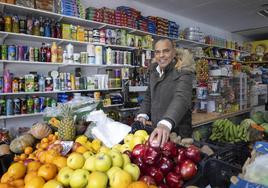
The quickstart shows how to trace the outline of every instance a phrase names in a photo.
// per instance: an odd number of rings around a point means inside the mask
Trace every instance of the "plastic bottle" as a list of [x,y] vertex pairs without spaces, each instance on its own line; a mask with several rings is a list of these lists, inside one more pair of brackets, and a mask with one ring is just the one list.
[[8,93],[11,92],[11,82],[12,80],[11,75],[9,71],[10,70],[5,69],[4,72],[4,91],[3,89],[4,93]]
[[46,62],[46,48],[45,43],[42,43],[42,46],[40,50],[40,61],[42,62]]
[[51,61],[52,63],[56,63],[57,61],[57,46],[56,42],[54,42],[52,43],[51,52]]
[[106,51],[106,63],[107,65],[111,65],[112,63],[112,49],[110,48],[109,47]]
[[42,74],[39,78],[39,82],[38,80],[39,84],[39,91],[41,92],[45,91],[45,79],[43,75]]
[[46,48],[46,62],[51,62],[51,48],[49,43]]

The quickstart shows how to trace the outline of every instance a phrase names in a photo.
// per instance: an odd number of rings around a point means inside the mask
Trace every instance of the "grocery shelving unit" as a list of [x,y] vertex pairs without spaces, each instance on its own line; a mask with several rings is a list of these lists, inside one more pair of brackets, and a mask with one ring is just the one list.
[[[56,13],[37,9],[20,6],[0,2],[0,11],[10,13],[15,13],[19,15],[27,15],[30,13],[36,17],[41,16],[65,23],[74,23],[81,26],[89,28],[98,28],[125,29],[129,33],[143,36],[147,35],[151,35],[154,39],[163,38],[168,38],[172,40],[178,44],[192,48],[197,46],[202,47],[216,47],[222,49],[234,50],[241,53],[247,53],[247,52],[235,49],[230,49],[225,47],[217,46],[200,42],[185,39],[177,38],[173,38],[139,30],[128,27],[124,27],[85,19],[76,17],[63,15]],[[36,42],[45,42],[50,43],[55,42],[59,45],[67,44],[70,43],[76,46],[86,47],[89,43],[87,42],[45,37],[25,34],[0,31],[0,39],[2,40],[2,44],[5,40],[12,39],[17,39]],[[61,63],[48,63],[40,62],[20,61],[0,60],[0,64],[2,63],[4,66],[13,64],[15,65],[32,66],[30,65],[41,66],[45,66],[47,67],[52,66],[57,68],[66,67],[72,67],[107,68],[134,68],[138,66],[117,64],[111,65],[82,64],[76,63],[67,64]],[[41,94],[56,94],[61,93],[84,92],[105,91],[120,90],[123,88],[111,88],[107,89],[80,90],[64,91],[57,91],[35,92],[6,93],[0,93],[0,96],[32,95]],[[111,45],[100,43],[90,43],[93,45],[100,45],[104,47],[109,47],[113,49],[124,50],[136,50],[140,48],[135,47],[116,45]],[[20,117],[26,117],[41,116],[42,112],[37,114],[29,114],[19,115],[0,117],[0,119],[10,119]],[[134,87],[129,87],[129,92],[142,92],[146,91],[147,87],[145,86],[136,86]],[[198,58],[203,58],[215,60],[230,61],[236,61],[234,60],[218,58],[202,57]],[[119,107],[124,104],[118,104],[116,105],[112,105],[107,107]],[[139,108],[130,108],[128,110],[136,110]],[[141,49],[143,50],[147,50],[154,51],[149,49]]]

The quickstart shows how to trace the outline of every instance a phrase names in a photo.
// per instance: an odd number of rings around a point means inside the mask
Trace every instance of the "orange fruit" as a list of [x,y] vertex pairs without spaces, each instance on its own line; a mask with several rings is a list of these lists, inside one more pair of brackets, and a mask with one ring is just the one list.
[[20,160],[20,157],[16,155],[14,158],[15,163],[16,162]]
[[29,172],[28,172],[24,178],[24,182],[25,184],[32,180],[33,178],[37,176],[37,171],[31,171]]
[[49,134],[48,139],[50,141],[52,141],[54,136],[54,134]]
[[6,174],[5,172],[1,178],[1,183],[7,183],[11,181],[12,181],[12,179],[10,175],[8,175],[10,174],[6,172]]
[[42,149],[46,149],[49,145],[48,143],[41,143],[40,146]]
[[149,187],[145,182],[141,181],[134,181],[136,182],[132,182],[128,187],[129,188],[149,188]]
[[53,165],[54,163],[58,168],[59,169],[63,168],[63,167],[67,166],[67,158],[66,158],[62,156],[60,156],[56,157],[53,161]]
[[20,155],[20,160],[25,160],[28,156],[28,155],[24,153]]
[[29,155],[30,154],[33,152],[33,148],[31,147],[27,147],[24,149],[24,153]]
[[13,188],[15,187],[8,185],[10,184],[4,183],[0,183],[0,188]]
[[30,159],[34,159],[35,155],[32,153],[30,154],[29,154],[28,158]]
[[12,177],[14,177],[14,179],[19,179],[24,177],[26,172],[26,166],[23,165],[25,164],[20,163],[16,162],[18,163],[14,163],[9,167],[8,172],[8,174]]
[[48,143],[49,141],[49,139],[47,138],[43,138],[41,141],[41,143]]
[[42,177],[38,176],[37,176],[32,179],[32,180],[25,184],[25,188],[42,188],[45,183],[45,181]]
[[13,181],[12,181],[8,184],[15,187],[24,186],[24,179],[18,179]]
[[28,163],[27,170],[27,172],[34,171],[38,171],[38,170],[41,166],[42,164],[40,162],[36,161],[31,161],[33,162]]
[[36,145],[36,149],[42,148],[41,147],[41,143],[39,143]]
[[53,163],[53,161],[58,155],[59,157],[59,154],[56,150],[52,149],[48,151],[46,151],[45,156],[45,162],[48,163]]
[[150,185],[149,188],[156,188],[158,187],[154,185]]
[[37,157],[41,163],[45,163],[46,155],[46,151],[42,151],[38,153]]
[[42,177],[47,181],[54,178],[57,174],[57,166],[54,164],[45,164],[41,166],[38,171],[38,176],[41,176]]

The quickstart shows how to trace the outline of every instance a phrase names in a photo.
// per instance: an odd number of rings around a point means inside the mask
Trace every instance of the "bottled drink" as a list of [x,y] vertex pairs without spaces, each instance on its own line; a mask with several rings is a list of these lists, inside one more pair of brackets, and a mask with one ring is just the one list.
[[49,44],[48,44],[46,48],[46,62],[51,62],[51,54],[52,56],[51,52],[51,48]]
[[39,21],[40,23],[40,36],[44,36],[44,20],[41,16]]
[[39,90],[40,92],[44,92],[45,90],[45,79],[43,75],[42,74],[39,78]]
[[51,37],[51,23],[49,19],[46,19],[44,26],[44,36],[47,37]]
[[47,62],[46,58],[47,58],[46,52],[46,48],[45,43],[42,43],[42,46],[40,50],[40,61],[43,62]]
[[0,15],[0,31],[4,31],[5,29],[5,21],[3,16],[1,12]]
[[51,49],[51,53],[52,57],[51,58],[51,62],[56,63],[57,61],[57,47],[56,42],[53,42],[52,45]]

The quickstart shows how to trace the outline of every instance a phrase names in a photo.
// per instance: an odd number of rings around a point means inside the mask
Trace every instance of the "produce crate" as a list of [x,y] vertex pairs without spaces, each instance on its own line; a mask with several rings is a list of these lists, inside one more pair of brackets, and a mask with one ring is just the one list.
[[12,154],[6,154],[8,155],[4,155],[0,157],[0,177],[6,172],[13,161],[13,159],[14,155]]
[[152,126],[143,125],[141,122],[137,121],[135,121],[131,126],[131,132],[129,132],[134,134],[137,130],[145,130],[148,134],[152,133],[152,132],[154,129],[154,127]]
[[245,162],[250,155],[249,149],[248,149],[247,145],[241,143],[241,144],[234,145],[232,146],[228,146],[224,149],[223,150],[216,153],[208,159],[205,163],[203,168],[204,184],[209,184],[212,186],[210,187],[215,187],[222,188],[229,187],[230,183],[230,179],[232,176],[236,176],[240,173],[242,172],[242,167]]

